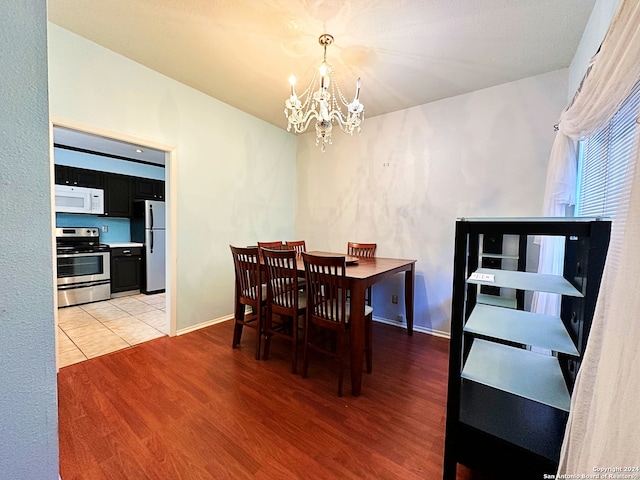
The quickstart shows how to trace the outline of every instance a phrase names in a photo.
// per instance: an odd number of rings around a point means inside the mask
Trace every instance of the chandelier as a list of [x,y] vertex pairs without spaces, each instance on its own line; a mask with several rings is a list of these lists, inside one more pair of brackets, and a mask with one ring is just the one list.
[[[316,146],[321,146],[321,151],[324,153],[326,145],[332,143],[331,135],[334,122],[338,125],[344,133],[352,135],[354,131],[360,132],[360,126],[364,118],[364,107],[359,100],[361,81],[358,77],[355,94],[353,102],[347,101],[334,77],[332,66],[327,62],[326,55],[327,47],[333,43],[333,35],[324,34],[319,37],[319,43],[324,49],[324,57],[319,69],[315,71],[310,83],[306,90],[299,97],[295,91],[296,76],[290,76],[291,95],[285,102],[285,116],[288,121],[287,131],[291,131],[292,127],[295,133],[301,133],[305,131],[313,120],[315,120],[316,135]],[[317,84],[317,91],[312,91]],[[346,112],[341,108],[346,106]]]

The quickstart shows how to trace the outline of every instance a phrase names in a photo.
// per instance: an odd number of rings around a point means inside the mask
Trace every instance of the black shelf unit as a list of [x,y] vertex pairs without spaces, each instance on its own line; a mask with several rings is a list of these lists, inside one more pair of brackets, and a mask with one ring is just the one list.
[[[609,242],[611,222],[592,218],[469,218],[456,221],[449,374],[443,480],[455,480],[458,462],[494,478],[539,479],[556,471],[574,383],[585,349],[594,312]],[[546,275],[528,272],[526,263],[527,249],[533,244],[527,240],[537,235],[563,237],[565,250],[563,275]],[[560,317],[540,315],[524,310],[523,294],[527,291],[556,293],[562,296]],[[486,256],[500,258],[501,240],[506,234],[518,237],[518,252],[515,269],[503,270],[501,262],[492,262],[493,268],[487,268]],[[506,288],[514,290],[519,300],[510,305],[486,301],[485,286],[493,287],[494,292]],[[499,246],[485,253],[487,243]]]

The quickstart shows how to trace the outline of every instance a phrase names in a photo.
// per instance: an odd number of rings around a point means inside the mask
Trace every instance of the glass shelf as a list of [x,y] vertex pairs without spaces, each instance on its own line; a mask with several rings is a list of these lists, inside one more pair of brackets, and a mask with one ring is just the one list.
[[509,260],[517,260],[520,258],[516,255],[511,255],[495,253],[490,253],[482,252],[480,255],[481,257],[486,258],[504,259]]
[[570,397],[558,362],[555,357],[531,352],[525,350],[475,338],[462,372],[461,377],[470,380],[568,412],[570,407]]
[[517,302],[516,298],[506,297],[495,295],[486,294],[482,294],[478,293],[477,295],[476,302],[479,304],[493,305],[494,306],[515,309],[517,306]]
[[465,332],[502,339],[508,341],[542,348],[556,352],[560,352],[575,356],[579,354],[564,325],[559,317],[545,315],[519,310],[515,310],[485,305],[477,304],[474,309],[464,327]]
[[529,272],[502,270],[498,269],[479,268],[474,273],[482,275],[493,275],[494,281],[475,280],[470,277],[467,282],[473,284],[510,288],[521,290],[553,293],[577,297],[582,297],[584,296],[562,276],[556,275],[541,274]]

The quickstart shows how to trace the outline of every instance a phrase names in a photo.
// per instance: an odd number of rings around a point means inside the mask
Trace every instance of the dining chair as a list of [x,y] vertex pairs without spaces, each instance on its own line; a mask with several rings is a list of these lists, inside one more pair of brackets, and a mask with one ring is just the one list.
[[[298,256],[298,259],[301,259],[300,255],[302,252],[306,252],[306,243],[303,239],[298,241],[285,241],[286,248],[295,251]],[[306,281],[303,274],[298,280],[298,282],[300,289],[306,288]]]
[[[368,243],[348,242],[347,249],[347,254],[351,256],[370,258],[375,257],[377,245],[376,243]],[[368,287],[366,291],[366,301],[367,305],[372,305],[372,287]]]
[[368,243],[348,242],[347,250],[347,254],[352,256],[365,257],[375,257],[377,245],[376,243]]
[[302,252],[306,252],[306,244],[305,240],[300,240],[298,241],[285,241],[285,245],[289,248],[297,252],[295,253],[301,254]]
[[298,319],[306,314],[306,294],[304,290],[300,290],[297,267],[297,253],[293,250],[279,250],[263,249],[262,253],[267,273],[267,310],[265,326],[265,335],[264,360],[268,360],[269,356],[272,337],[277,336],[285,338],[291,342],[292,346],[291,360],[292,364],[292,373],[297,374],[297,367],[300,323]]
[[[304,262],[307,285],[307,305],[303,361],[303,378],[308,377],[309,359],[309,350],[318,351],[336,359],[338,363],[338,396],[342,396],[342,389],[344,365],[344,357],[349,350],[349,337],[350,303],[348,299],[348,282],[346,276],[346,261],[344,256],[331,257],[323,256],[317,256],[303,252],[302,257]],[[336,337],[335,349],[316,342],[314,336],[318,332],[334,332]],[[371,373],[372,359],[372,344],[370,335],[365,334],[365,349],[367,368],[367,373]],[[371,327],[373,308],[368,305],[364,305],[365,325],[369,324],[369,332]]]
[[[266,310],[266,303],[267,291],[266,284],[261,283],[261,272],[259,256],[259,248],[246,248],[230,246],[234,262],[235,278],[235,293],[234,328],[232,348],[239,347],[244,326],[250,327],[256,330],[257,335],[255,360],[260,360],[261,343],[264,327],[264,321]],[[246,313],[246,306],[251,306],[251,313]]]
[[279,250],[283,250],[287,249],[285,243],[282,241],[271,241],[269,242],[257,242],[258,247],[260,251],[259,253],[259,257],[261,261],[263,260],[262,255],[262,249],[266,248],[270,249]]

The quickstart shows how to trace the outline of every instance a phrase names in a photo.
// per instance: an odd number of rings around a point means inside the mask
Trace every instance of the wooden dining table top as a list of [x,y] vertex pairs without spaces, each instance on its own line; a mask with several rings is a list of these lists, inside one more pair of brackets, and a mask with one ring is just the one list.
[[[345,275],[350,278],[357,279],[374,279],[380,275],[387,275],[396,271],[400,272],[406,270],[411,265],[416,263],[416,260],[410,259],[389,258],[381,257],[356,257],[341,253],[321,251],[308,251],[307,253],[312,255],[329,257],[340,256],[344,256],[346,260],[346,268]],[[304,271],[304,263],[300,260],[297,265],[298,270]],[[299,259],[302,260],[300,255]]]

